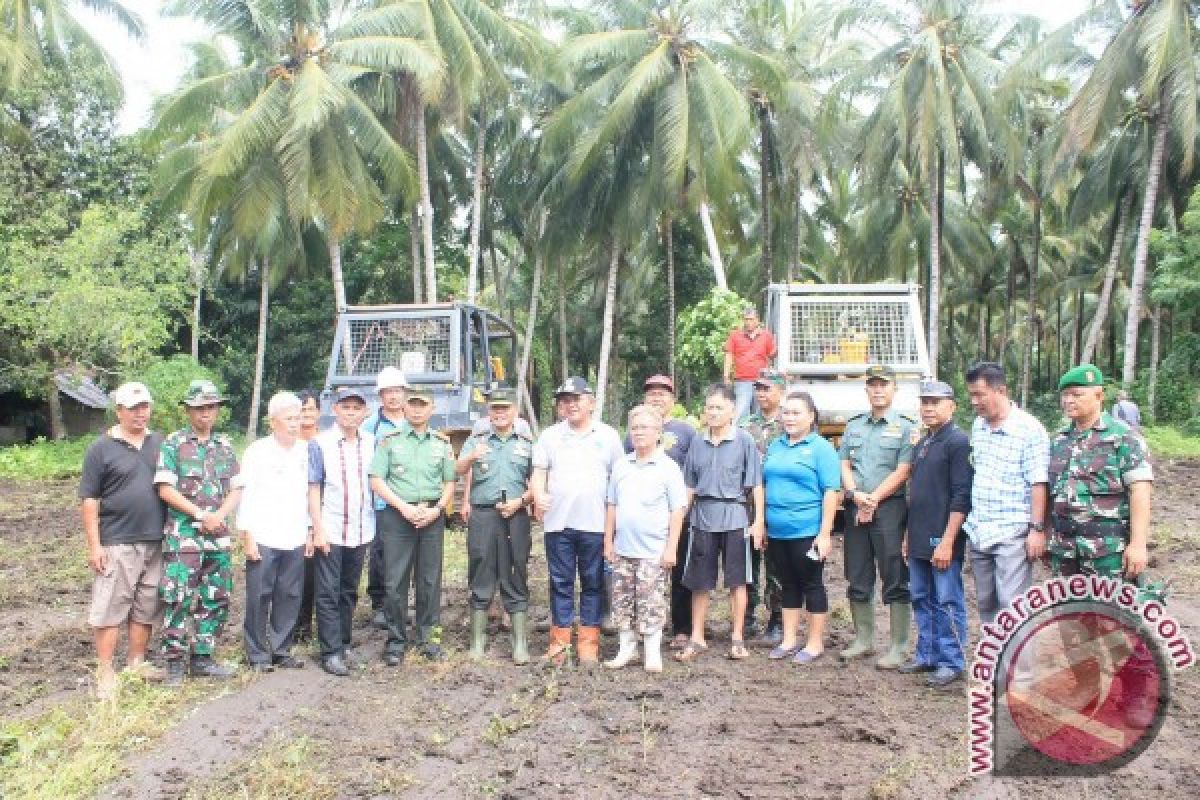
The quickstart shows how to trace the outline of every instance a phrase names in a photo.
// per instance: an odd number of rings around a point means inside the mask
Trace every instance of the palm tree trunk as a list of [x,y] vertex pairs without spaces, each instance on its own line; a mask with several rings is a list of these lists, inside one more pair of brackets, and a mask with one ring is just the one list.
[[202,295],[202,288],[197,285],[195,295],[193,300],[190,351],[191,356],[193,360],[198,362],[199,348],[199,340],[201,309]]
[[1151,156],[1144,194],[1144,199],[1135,251],[1126,324],[1124,361],[1122,372],[1122,386],[1129,388],[1136,378],[1138,331],[1143,298],[1147,277],[1147,262],[1149,243],[1157,197],[1164,161],[1169,120],[1167,103],[1160,99]]
[[941,229],[941,187],[937,170],[931,177],[930,231],[930,253],[928,299],[928,344],[931,376],[936,379],[938,372],[939,349],[940,345],[939,337],[940,257]]
[[421,247],[419,235],[420,225],[420,217],[418,209],[414,207],[411,213],[410,224],[410,247],[413,283],[413,303],[421,303],[424,296],[422,274]]
[[761,221],[760,230],[761,239],[762,271],[764,287],[770,285],[773,279],[771,238],[770,173],[770,130],[769,109],[764,100],[759,106],[758,111],[760,130],[760,208]]
[[613,335],[618,268],[620,260],[620,250],[614,236],[608,270],[603,317],[601,345],[597,370],[597,381],[596,402],[599,415],[603,418]]
[[1014,245],[1010,258],[1008,273],[1006,277],[1006,302],[1004,308],[1003,326],[996,359],[1002,366],[1006,366],[1009,345],[1012,334],[1012,325],[1014,309],[1013,299],[1016,295],[1016,274],[1019,262],[1019,256]]
[[[1116,276],[1118,272],[1121,252],[1123,248],[1131,202],[1131,196],[1127,193],[1121,203],[1118,213],[1116,230],[1114,234],[1106,267],[1104,279],[1094,318],[1080,357],[1080,363],[1090,363],[1097,349],[1111,303]],[[1080,307],[1077,314],[1082,315],[1082,307]]]
[[[1040,198],[1034,200],[1032,252],[1028,261],[1027,278],[1027,324],[1026,339],[1022,361],[1022,368],[1020,390],[1020,406],[1028,408],[1031,388],[1031,375],[1034,364],[1034,349],[1037,337],[1037,318],[1036,295],[1040,258],[1042,208]],[[1038,356],[1040,365],[1040,350]]]
[[1151,319],[1151,347],[1147,393],[1147,404],[1146,415],[1149,422],[1154,424],[1157,393],[1158,366],[1161,344],[1161,331],[1162,309],[1161,305],[1155,305],[1152,310]]
[[[528,312],[518,371],[518,398],[520,399],[527,390],[527,377],[536,325],[544,261],[542,244],[548,213],[543,211],[540,219],[537,240],[534,244],[535,249],[533,271]],[[532,406],[527,409],[532,413]]]
[[978,308],[977,333],[978,342],[977,346],[980,360],[987,360],[988,332],[988,325],[990,313],[989,305],[985,299],[979,303]]
[[668,360],[672,382],[675,380],[676,333],[676,305],[675,272],[673,237],[673,219],[671,213],[666,213],[664,223],[664,234],[666,249],[668,304]]
[[260,304],[253,385],[247,429],[248,440],[256,438],[263,383],[263,376],[265,361],[265,350],[269,309],[269,262],[267,258],[263,258],[260,265]]
[[1073,325],[1072,344],[1070,360],[1072,366],[1083,362],[1080,356],[1082,350],[1083,328],[1083,311],[1085,303],[1085,295],[1084,291],[1081,287],[1077,292],[1075,304],[1075,311]]
[[[63,413],[60,390],[56,380],[55,369],[52,369],[46,383],[46,393],[51,439],[55,441],[60,441],[68,438]],[[52,363],[57,364],[57,359]]]
[[486,146],[486,129],[483,111],[481,108],[477,116],[477,133],[474,157],[473,190],[472,195],[473,199],[472,216],[468,253],[467,302],[472,304],[476,302],[478,279],[478,267],[480,259],[480,237],[483,202],[483,181]]
[[[340,240],[331,229],[327,234],[327,245],[331,268],[335,299],[336,312],[340,314],[347,309],[347,302],[345,290]],[[345,373],[349,374],[352,369],[353,357],[353,346],[348,334],[342,341],[342,355]]]
[[569,345],[567,333],[566,312],[566,296],[565,277],[562,258],[557,260],[558,281],[557,292],[557,305],[558,329],[561,381],[565,382],[569,374]]
[[420,195],[420,216],[425,273],[425,281],[426,303],[437,303],[437,278],[435,268],[433,244],[433,212],[430,195],[427,135],[423,103],[416,113],[415,123],[419,189]]
[[710,258],[712,262],[717,289],[728,290],[724,266],[711,218],[711,214],[707,203],[702,201],[699,207],[699,212]]

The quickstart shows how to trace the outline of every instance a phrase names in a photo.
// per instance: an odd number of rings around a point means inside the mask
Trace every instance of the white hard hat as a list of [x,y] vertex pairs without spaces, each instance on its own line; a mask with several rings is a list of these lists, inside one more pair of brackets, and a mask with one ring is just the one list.
[[142,382],[129,382],[121,385],[112,393],[114,404],[128,409],[143,403],[152,404],[153,400],[148,389]]
[[387,366],[382,369],[377,377],[376,386],[378,392],[389,388],[410,388],[410,386],[401,370],[392,366]]

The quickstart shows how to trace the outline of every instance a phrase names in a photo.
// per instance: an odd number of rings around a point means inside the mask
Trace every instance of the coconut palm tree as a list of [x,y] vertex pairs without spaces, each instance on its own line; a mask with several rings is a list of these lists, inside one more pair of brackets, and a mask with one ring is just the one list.
[[106,67],[107,76],[114,85],[120,86],[119,77],[105,46],[87,28],[86,24],[75,16],[73,10],[83,7],[112,20],[130,37],[140,40],[144,35],[144,26],[140,17],[117,0],[85,0],[77,4],[60,0],[0,0],[0,91],[24,85],[50,59],[60,59],[69,51],[86,51],[92,60]]

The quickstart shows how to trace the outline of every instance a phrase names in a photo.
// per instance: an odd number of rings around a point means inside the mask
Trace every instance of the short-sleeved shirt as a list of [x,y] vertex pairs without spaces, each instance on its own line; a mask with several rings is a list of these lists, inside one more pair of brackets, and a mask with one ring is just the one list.
[[297,440],[289,447],[283,446],[272,434],[250,444],[244,452],[240,472],[243,490],[237,514],[238,527],[252,535],[256,544],[279,550],[294,550],[304,546],[308,529],[307,496],[309,465],[309,447],[307,442]]
[[494,506],[505,498],[509,501],[515,500],[526,491],[532,468],[532,458],[533,444],[529,438],[520,434],[514,429],[506,437],[502,437],[493,430],[471,436],[464,444],[460,457],[472,453],[481,443],[486,442],[489,452],[471,465],[471,485],[469,501],[473,505]]
[[586,431],[577,432],[564,420],[545,429],[534,446],[533,468],[547,470],[547,491],[550,497],[550,508],[543,519],[546,532],[559,532],[568,528],[584,532],[603,533],[606,513],[606,500],[608,481],[614,464],[624,456],[620,438],[612,426],[593,420]]
[[710,437],[710,433],[697,434],[690,447],[684,469],[685,485],[695,492],[695,501],[692,509],[690,523],[692,529],[704,532],[722,532],[740,530],[748,527],[749,521],[744,500],[747,492],[762,484],[761,458],[753,440],[745,431],[731,427],[729,434],[715,443]]
[[[969,513],[974,470],[971,461],[970,437],[950,421],[937,430],[928,433],[917,442],[909,484],[907,525],[908,529],[908,546],[910,557],[929,560],[944,535],[951,512]],[[956,559],[962,559],[965,547],[965,536],[956,536],[952,556]]]
[[408,503],[434,503],[440,500],[445,484],[455,479],[453,448],[450,442],[442,435],[427,429],[421,434],[407,426],[386,435],[379,442],[369,470],[370,476],[382,478],[390,489],[401,499]]
[[[913,459],[913,447],[919,435],[919,429],[914,421],[890,408],[886,413],[877,418],[869,413],[857,415],[848,421],[840,444],[839,455],[841,460],[850,462],[856,490],[871,493],[901,464],[911,464]],[[903,485],[894,492],[893,497],[904,497],[905,489]]]
[[[666,454],[678,465],[682,467],[685,461],[688,449],[693,439],[696,435],[696,430],[689,422],[679,419],[668,419],[664,423],[661,445]],[[627,434],[623,443],[625,453],[631,453],[634,449],[631,439]]]
[[1115,403],[1112,410],[1112,416],[1130,426],[1135,430],[1141,426],[1141,417],[1140,410],[1136,404],[1128,400],[1123,400]]
[[626,454],[614,464],[607,491],[607,503],[615,507],[616,517],[614,548],[617,554],[626,558],[647,559],[660,559],[669,538],[670,513],[687,505],[687,495],[680,467],[660,449],[641,462],[634,453]]
[[113,437],[106,431],[90,445],[85,455],[78,495],[82,499],[99,500],[99,525],[100,543],[104,546],[162,541],[166,507],[157,494],[154,482],[155,469],[163,435],[147,431],[140,450],[124,439]]
[[1051,505],[1051,532],[1048,543],[1049,552],[1068,558],[1098,558],[1123,551],[1128,542],[1130,519],[1129,488],[1134,482],[1153,481],[1153,472],[1144,440],[1126,424],[1103,412],[1094,425],[1081,431],[1070,424],[1057,432],[1050,446],[1048,474]]
[[[360,431],[364,432],[370,435],[377,447],[383,437],[395,431],[408,429],[409,425],[405,419],[394,422],[383,414],[381,407],[367,417],[360,427]],[[383,510],[388,504],[380,497],[373,495],[374,509]]]
[[[154,483],[172,485],[187,499],[199,508],[211,512],[219,509],[231,491],[241,487],[240,468],[231,440],[225,434],[213,433],[203,442],[189,426],[166,437],[160,448]],[[170,552],[185,550],[209,551],[227,549],[230,545],[228,526],[224,525],[213,532],[205,532],[193,518],[175,509],[168,509],[164,532],[164,550]]]
[[772,333],[761,327],[757,328],[752,335],[747,334],[740,326],[731,332],[725,344],[725,352],[733,355],[734,381],[752,381],[758,378],[761,371],[769,366],[772,358],[776,355],[776,343]]
[[1013,404],[1007,417],[997,428],[993,428],[981,417],[977,417],[972,426],[971,445],[975,473],[972,488],[971,510],[963,529],[977,548],[984,549],[1003,541],[1027,535],[1031,518],[1032,486],[1047,482],[1048,438],[1043,425],[1034,417]]
[[321,521],[323,532],[330,543],[345,547],[356,547],[372,542],[375,536],[375,514],[369,482],[369,468],[375,453],[374,437],[360,429],[354,440],[348,439],[336,425],[321,433],[309,443],[309,465],[308,484],[321,486]]
[[825,494],[831,490],[836,491],[841,488],[840,463],[836,450],[829,442],[814,431],[797,441],[792,441],[786,436],[777,437],[769,445],[763,467],[766,528],[768,537],[774,539],[797,539],[819,535]]

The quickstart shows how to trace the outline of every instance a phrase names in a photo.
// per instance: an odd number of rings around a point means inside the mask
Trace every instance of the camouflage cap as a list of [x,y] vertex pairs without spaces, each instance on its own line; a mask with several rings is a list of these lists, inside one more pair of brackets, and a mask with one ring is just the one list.
[[868,382],[873,379],[878,379],[890,382],[895,382],[896,378],[895,370],[889,366],[881,364],[876,364],[868,367],[865,373],[865,378]]
[[759,375],[754,382],[754,386],[775,386],[786,389],[787,385],[787,378],[781,371],[767,368],[760,371]]
[[215,385],[211,380],[197,379],[190,383],[181,402],[188,407],[199,407],[226,402]]
[[428,387],[422,386],[412,386],[407,393],[406,402],[417,401],[432,404],[434,401],[433,393]]
[[488,394],[487,401],[487,405],[492,406],[512,406],[516,404],[516,393],[514,389],[506,387],[496,387]]
[[1059,391],[1074,386],[1089,387],[1104,386],[1104,379],[1101,370],[1094,365],[1085,363],[1068,370],[1061,378],[1058,385]]
[[954,399],[955,397],[953,388],[945,382],[933,380],[925,380],[920,383],[919,394],[920,398],[941,398]]

